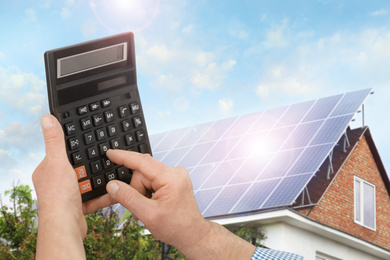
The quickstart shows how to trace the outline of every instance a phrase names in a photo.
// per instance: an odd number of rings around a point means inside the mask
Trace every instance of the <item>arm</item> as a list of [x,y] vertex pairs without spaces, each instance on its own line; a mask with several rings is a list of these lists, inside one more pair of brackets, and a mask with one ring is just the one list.
[[34,172],[32,177],[38,201],[38,233],[36,259],[85,259],[85,254],[83,246],[83,240],[87,231],[87,227],[82,208],[82,203],[75,173],[68,161],[65,149],[64,137],[61,126],[55,118],[51,116],[44,116],[41,121],[44,137],[46,149],[46,156]]
[[222,226],[204,219],[199,210],[194,195],[190,178],[187,170],[181,167],[171,168],[147,155],[132,152],[117,150],[109,150],[106,155],[114,162],[134,170],[131,186],[119,181],[112,181],[107,184],[107,192],[116,200],[131,211],[138,219],[142,221],[151,233],[160,240],[175,247],[189,259],[250,259],[256,249],[253,245],[231,233]]

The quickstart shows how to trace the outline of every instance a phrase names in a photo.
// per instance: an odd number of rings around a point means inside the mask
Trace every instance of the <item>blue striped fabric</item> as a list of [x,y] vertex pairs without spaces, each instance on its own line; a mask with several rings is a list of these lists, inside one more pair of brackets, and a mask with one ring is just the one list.
[[305,259],[301,256],[294,254],[286,252],[269,249],[258,247],[252,257],[251,260],[261,260],[265,259],[270,260],[302,260]]

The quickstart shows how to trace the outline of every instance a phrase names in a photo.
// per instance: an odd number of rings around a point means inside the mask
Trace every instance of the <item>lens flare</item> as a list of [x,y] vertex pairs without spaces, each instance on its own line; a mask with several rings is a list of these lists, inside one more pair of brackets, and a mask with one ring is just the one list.
[[142,0],[90,0],[90,6],[98,22],[107,29],[112,32],[121,32],[125,31],[140,32],[149,26],[153,21],[157,15],[159,8],[159,0],[144,1]]

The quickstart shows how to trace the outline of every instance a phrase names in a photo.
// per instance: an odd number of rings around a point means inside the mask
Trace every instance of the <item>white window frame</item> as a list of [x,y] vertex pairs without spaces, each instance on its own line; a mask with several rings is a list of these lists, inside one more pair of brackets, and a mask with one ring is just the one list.
[[[354,221],[355,223],[372,230],[376,232],[376,186],[356,176],[354,176]],[[373,200],[374,206],[373,204],[374,216],[374,226],[372,227],[368,226],[364,224],[364,184],[365,184],[372,187],[374,193]],[[360,219],[361,220],[357,219],[357,209],[356,211],[357,204],[356,206],[357,200],[356,185],[359,185],[359,190],[360,196],[359,200],[360,212],[359,211]]]

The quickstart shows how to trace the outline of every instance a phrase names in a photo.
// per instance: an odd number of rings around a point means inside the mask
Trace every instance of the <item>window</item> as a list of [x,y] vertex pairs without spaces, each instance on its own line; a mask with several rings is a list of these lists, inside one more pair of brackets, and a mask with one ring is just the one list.
[[355,223],[366,227],[375,231],[376,227],[376,213],[375,190],[375,186],[372,184],[355,176],[354,179],[354,195]]

